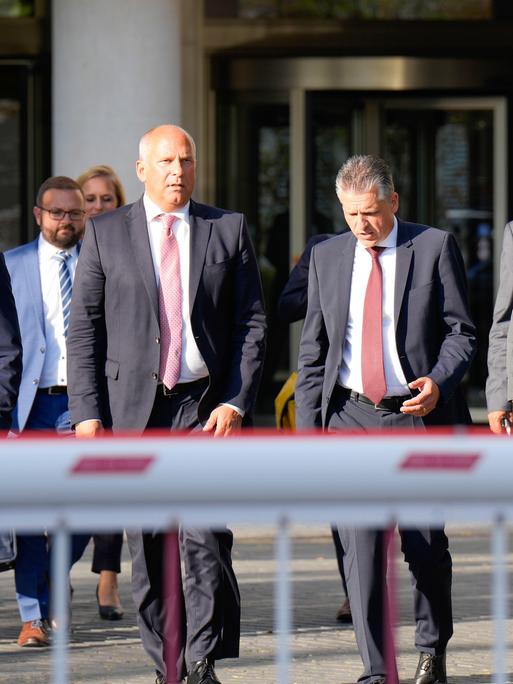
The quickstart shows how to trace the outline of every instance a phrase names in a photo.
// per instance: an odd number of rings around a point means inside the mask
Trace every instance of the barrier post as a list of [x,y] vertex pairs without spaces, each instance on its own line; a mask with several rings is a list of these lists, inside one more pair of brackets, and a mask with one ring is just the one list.
[[492,534],[493,573],[492,608],[494,623],[495,640],[494,657],[494,684],[506,684],[506,673],[507,665],[506,661],[507,637],[506,631],[507,609],[507,568],[506,564],[507,542],[507,532],[504,518],[500,513],[496,518]]
[[68,658],[70,585],[69,580],[70,554],[70,536],[66,524],[63,519],[56,527],[52,536],[51,573],[51,601],[52,613],[51,618],[56,628],[52,630],[52,684],[68,684],[69,676],[69,665]]
[[395,635],[395,630],[397,622],[397,588],[396,565],[396,545],[395,524],[393,521],[390,526],[384,531],[383,538],[383,580],[384,584],[383,591],[383,600],[384,604],[383,617],[384,643],[385,663],[388,684],[399,684],[396,660]]
[[277,672],[277,683],[282,684],[289,684],[290,680],[289,666],[290,662],[290,638],[292,618],[290,571],[289,567],[290,559],[290,550],[289,523],[287,518],[283,517],[278,520],[276,544],[276,560],[277,564],[276,575],[276,596],[274,604],[275,614],[275,629],[277,636],[276,646],[277,650],[276,660]]

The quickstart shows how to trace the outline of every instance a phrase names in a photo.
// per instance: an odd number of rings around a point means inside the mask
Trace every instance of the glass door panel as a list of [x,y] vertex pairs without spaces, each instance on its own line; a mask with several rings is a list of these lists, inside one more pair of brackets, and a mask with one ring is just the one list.
[[363,104],[333,92],[309,93],[308,103],[307,168],[309,172],[307,200],[307,237],[320,233],[339,233],[347,228],[335,190],[335,178],[341,165],[359,146],[359,134],[363,117]]
[[289,373],[289,326],[278,319],[276,308],[277,300],[288,278],[289,270],[289,161],[290,151],[289,106],[280,102],[273,103],[259,95],[245,94],[235,95],[232,101],[220,104],[218,112],[219,130],[218,174],[217,201],[219,205],[244,212],[247,217],[259,264],[264,292],[269,330],[266,360],[259,398],[259,413],[269,415],[274,414],[274,398]]
[[21,119],[21,106],[19,101],[14,99],[0,99],[0,251],[4,251],[19,244],[20,237],[21,207],[21,180],[20,157],[21,141],[20,137]]
[[457,103],[449,108],[423,106],[398,109],[388,106],[383,113],[383,156],[389,160],[392,166],[400,199],[399,215],[404,219],[428,224],[453,232],[462,251],[467,271],[471,312],[477,327],[478,341],[478,353],[467,377],[467,397],[472,406],[484,406],[484,389],[487,372],[486,360],[493,305],[493,200],[494,142],[493,109],[457,109]]

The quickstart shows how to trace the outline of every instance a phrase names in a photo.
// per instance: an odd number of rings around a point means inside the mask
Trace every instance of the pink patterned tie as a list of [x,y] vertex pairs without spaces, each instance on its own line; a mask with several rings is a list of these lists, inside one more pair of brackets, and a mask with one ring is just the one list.
[[160,377],[167,389],[172,389],[179,379],[181,367],[182,345],[182,291],[180,275],[180,264],[178,244],[172,229],[173,224],[177,218],[169,214],[162,214],[160,218],[163,225],[161,236],[160,279],[159,294],[159,313],[161,337],[160,368]]

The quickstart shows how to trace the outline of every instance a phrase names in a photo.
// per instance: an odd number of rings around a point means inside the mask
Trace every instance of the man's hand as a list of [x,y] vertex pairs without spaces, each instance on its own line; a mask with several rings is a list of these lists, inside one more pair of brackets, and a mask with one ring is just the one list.
[[104,431],[101,421],[97,420],[87,420],[76,424],[75,429],[75,434],[76,438],[93,438],[102,434]]
[[438,385],[431,379],[427,377],[421,377],[409,383],[409,389],[419,389],[420,393],[411,399],[406,400],[400,410],[404,413],[423,418],[429,414],[436,406],[440,397],[440,391]]
[[505,418],[513,423],[513,411],[497,410],[488,413],[488,419],[490,428],[492,432],[496,434],[500,434],[506,432],[506,431],[502,424],[502,420]]
[[230,407],[225,405],[221,405],[212,411],[207,422],[203,428],[203,431],[208,432],[215,430],[214,437],[226,437],[241,430],[242,422],[242,418],[239,413]]

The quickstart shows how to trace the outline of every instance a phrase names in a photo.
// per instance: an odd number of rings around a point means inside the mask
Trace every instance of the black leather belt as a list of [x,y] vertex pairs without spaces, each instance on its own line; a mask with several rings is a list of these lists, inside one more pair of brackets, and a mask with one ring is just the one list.
[[172,389],[168,389],[164,384],[158,384],[158,391],[165,397],[170,397],[182,394],[191,392],[202,387],[206,387],[208,383],[208,377],[204,377],[194,381],[176,384]]
[[353,390],[337,385],[338,390],[347,397],[354,401],[366,404],[371,405],[376,409],[398,413],[405,400],[412,398],[411,394],[396,396],[384,397],[379,404],[376,404],[370,399],[364,395]]
[[37,391],[43,393],[50,395],[58,395],[67,394],[67,386],[52,386],[48,387],[44,387],[44,388],[39,387]]

